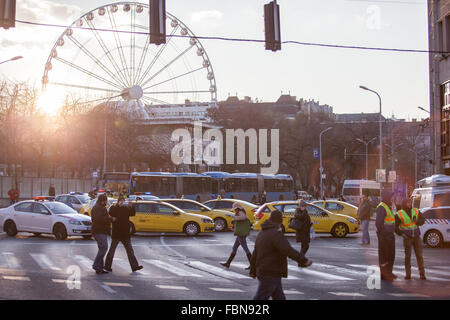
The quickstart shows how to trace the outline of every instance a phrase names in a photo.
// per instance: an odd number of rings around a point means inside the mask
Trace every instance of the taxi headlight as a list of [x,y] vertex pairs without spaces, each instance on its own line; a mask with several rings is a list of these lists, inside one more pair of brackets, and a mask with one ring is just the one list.
[[346,219],[351,223],[356,224],[358,223],[356,219],[350,218]]
[[212,219],[207,219],[205,218],[200,220],[204,223],[214,223]]
[[81,225],[81,222],[80,222],[76,220],[69,220],[69,223],[73,225]]

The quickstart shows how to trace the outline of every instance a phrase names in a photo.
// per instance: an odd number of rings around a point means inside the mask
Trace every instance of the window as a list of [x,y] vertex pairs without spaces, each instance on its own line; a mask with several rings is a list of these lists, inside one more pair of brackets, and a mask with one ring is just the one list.
[[412,198],[412,206],[415,208],[420,208],[420,205],[421,195],[422,194],[419,193],[415,194]]
[[283,211],[286,214],[294,214],[297,208],[297,204],[288,204],[284,206]]
[[217,201],[216,204],[215,209],[231,209],[233,204],[231,201]]
[[209,208],[214,209],[216,208],[217,202],[213,201],[207,203],[206,204]]
[[70,197],[69,198],[69,202],[73,204],[81,204],[80,202],[76,197],[72,196]]
[[141,213],[147,214],[154,213],[155,211],[154,204],[148,203],[136,203],[135,206],[135,211]]
[[425,212],[425,219],[450,219],[450,209],[446,208],[444,209],[432,209]]
[[161,204],[155,204],[155,212],[158,214],[167,214],[165,215],[173,214],[176,210],[168,206]]
[[444,51],[444,36],[443,22],[441,21],[439,22],[438,23],[437,28],[438,46],[439,46],[438,50],[440,51]]
[[326,202],[325,209],[332,211],[340,211],[344,210],[344,206],[343,206],[340,204],[332,202],[328,202],[327,204]]
[[343,195],[346,196],[360,196],[360,189],[358,188],[344,188],[343,191]]
[[48,202],[47,201],[46,206],[53,214],[72,214],[77,213],[75,210],[66,205],[62,203],[56,202]]
[[33,203],[31,202],[27,202],[15,206],[14,209],[15,211],[24,212],[32,212],[32,207]]
[[322,214],[324,211],[316,207],[311,205],[307,205],[307,208],[308,214],[313,215],[322,215]]
[[433,207],[437,207],[450,206],[450,193],[443,193],[441,194],[435,194],[434,196]]
[[47,209],[41,204],[37,203],[35,203],[33,207],[33,213],[43,214],[47,214],[49,213]]

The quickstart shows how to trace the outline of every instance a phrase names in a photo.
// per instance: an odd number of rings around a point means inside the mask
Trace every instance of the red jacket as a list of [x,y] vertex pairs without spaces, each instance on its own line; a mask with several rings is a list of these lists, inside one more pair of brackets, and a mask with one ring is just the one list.
[[18,190],[12,189],[11,188],[8,192],[8,194],[10,198],[10,200],[14,200],[19,198],[19,194]]

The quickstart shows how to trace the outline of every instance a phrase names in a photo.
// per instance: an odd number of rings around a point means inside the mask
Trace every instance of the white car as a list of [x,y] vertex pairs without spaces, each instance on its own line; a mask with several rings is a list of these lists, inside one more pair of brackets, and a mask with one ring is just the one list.
[[424,243],[431,247],[440,247],[446,242],[450,242],[450,206],[445,207],[429,208],[422,210],[422,214],[423,214],[425,218],[425,222],[420,228],[421,234],[423,238]]
[[80,210],[83,204],[87,203],[90,199],[90,198],[87,193],[73,192],[72,192],[68,194],[57,195],[54,200],[60,202],[64,203],[75,210],[75,211],[80,212]]
[[45,234],[54,234],[57,240],[63,240],[70,236],[82,236],[90,239],[92,222],[90,217],[78,213],[73,209],[61,202],[45,201],[37,201],[27,200],[15,204],[0,210],[0,225],[8,236],[14,237],[19,232],[30,232],[36,235]]

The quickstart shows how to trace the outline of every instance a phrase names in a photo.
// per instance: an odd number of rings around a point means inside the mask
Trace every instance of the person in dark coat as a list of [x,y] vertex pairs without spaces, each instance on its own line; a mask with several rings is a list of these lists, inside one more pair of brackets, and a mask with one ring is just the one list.
[[363,196],[359,205],[358,208],[357,214],[360,221],[362,236],[361,245],[369,245],[370,243],[369,227],[371,215],[372,213],[372,205],[368,197],[368,192],[365,190],[363,190]]
[[98,198],[95,205],[92,209],[91,215],[92,221],[92,233],[94,237],[97,242],[98,248],[98,252],[93,264],[93,268],[97,274],[104,274],[109,272],[104,270],[104,258],[108,250],[108,244],[107,237],[110,232],[110,225],[113,220],[108,214],[106,207],[107,203],[107,198],[105,194],[101,194]]
[[392,281],[398,277],[393,274],[393,267],[395,259],[395,238],[394,234],[395,230],[395,217],[392,211],[393,192],[386,189],[381,191],[381,201],[376,210],[376,225],[378,241],[379,267],[380,265],[381,280]]
[[129,219],[131,216],[135,216],[135,210],[130,201],[128,206],[125,205],[125,200],[123,197],[119,197],[117,203],[110,208],[109,213],[111,217],[116,218],[112,225],[112,240],[110,248],[106,257],[104,269],[112,273],[112,263],[117,245],[121,242],[125,248],[132,271],[134,272],[142,269],[144,267],[139,265],[134,253],[131,242],[130,231],[130,223]]
[[294,217],[299,223],[302,227],[296,231],[296,242],[301,242],[301,253],[305,256],[309,248],[310,240],[310,236],[311,220],[307,210],[307,204],[304,200],[300,200],[298,208],[296,210]]
[[292,248],[288,241],[285,237],[281,229],[282,219],[282,215],[280,211],[276,210],[271,213],[270,218],[260,225],[262,229],[258,234],[255,243],[254,251],[251,258],[250,275],[253,279],[257,277],[259,284],[254,300],[268,300],[271,296],[273,300],[285,300],[286,298],[283,291],[281,278],[287,278],[288,273],[287,258],[288,257],[296,261],[303,267],[309,267],[312,263],[312,261],[304,257],[304,255]]
[[49,188],[49,192],[48,190],[49,196],[53,196],[53,198],[56,194],[55,188],[53,184],[51,184]]

